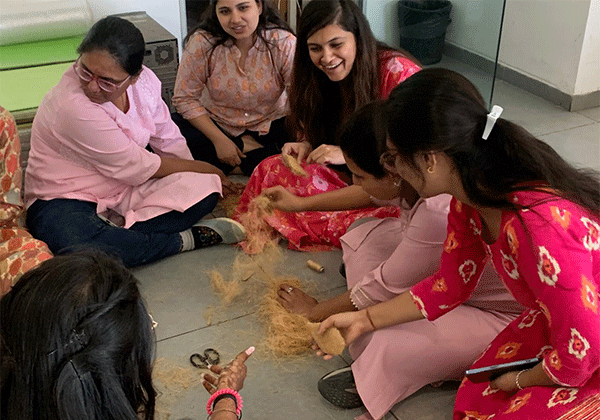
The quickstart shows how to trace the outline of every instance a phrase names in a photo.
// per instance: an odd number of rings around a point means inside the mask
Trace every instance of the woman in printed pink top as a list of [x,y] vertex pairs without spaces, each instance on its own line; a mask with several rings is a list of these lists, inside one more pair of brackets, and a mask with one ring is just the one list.
[[[309,196],[346,187],[350,179],[340,148],[335,144],[340,125],[358,108],[377,99],[386,98],[394,87],[421,68],[416,61],[403,51],[395,50],[378,42],[374,36],[364,15],[353,0],[320,0],[306,4],[298,23],[298,47],[296,51],[290,96],[290,124],[293,129],[293,141],[284,145],[282,153],[292,155],[304,166],[307,176],[298,176],[283,164],[281,156],[273,156],[262,162],[253,173],[241,198],[236,215],[246,212],[250,201],[266,188],[281,185],[300,196]],[[371,207],[350,212],[305,212],[269,218],[268,223],[288,240],[289,248],[299,250],[321,250],[341,246],[339,238],[354,221],[362,217],[381,217],[397,216],[399,211],[396,207]]]
[[527,309],[493,340],[472,367],[476,368],[532,358],[541,360],[533,368],[508,372],[488,382],[475,383],[465,377],[456,397],[454,419],[530,419],[543,420],[599,418],[600,412],[600,175],[590,170],[578,170],[567,163],[549,146],[514,124],[486,111],[484,100],[474,86],[459,74],[443,69],[427,69],[413,76],[391,94],[388,104],[389,130],[388,151],[382,155],[382,161],[412,185],[423,198],[446,193],[453,195],[448,221],[448,231],[439,271],[396,298],[355,313],[337,314],[323,322],[322,329],[335,325],[342,330],[348,344],[367,331],[426,318],[433,321],[468,299],[479,280],[486,261],[491,260],[508,289]]
[[[222,189],[232,189],[231,184],[221,170],[207,163],[193,160],[185,142],[161,98],[160,80],[142,64],[145,46],[141,32],[130,21],[110,16],[97,22],[90,30],[78,48],[79,58],[40,104],[33,123],[25,187],[28,226],[35,237],[46,242],[54,253],[85,245],[97,247],[118,255],[128,267],[143,264],[183,251],[215,244],[236,242],[244,237],[244,230],[236,221],[224,219],[197,222],[214,208]],[[155,153],[147,150],[149,145]]]
[[289,110],[286,92],[290,82],[296,39],[289,27],[264,0],[211,0],[198,27],[191,31],[185,40],[186,44],[178,70],[173,101],[178,113],[173,114],[173,119],[180,128],[195,159],[206,161],[228,172],[238,166],[244,174],[249,175],[257,164],[266,157],[280,153],[282,147],[288,140],[284,120]]

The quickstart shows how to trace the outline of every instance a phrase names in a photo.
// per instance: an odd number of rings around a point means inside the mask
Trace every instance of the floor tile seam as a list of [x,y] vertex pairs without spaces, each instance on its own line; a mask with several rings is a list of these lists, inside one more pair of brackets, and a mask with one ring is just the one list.
[[[196,332],[200,330],[223,324],[227,322],[234,321],[248,316],[255,315],[258,311],[257,305],[250,309],[245,313],[232,318],[223,320],[213,324],[207,325],[190,330],[179,333],[171,336],[162,338],[159,340],[157,340],[157,343],[182,336],[191,333]],[[338,286],[324,291],[320,291],[316,294],[320,297],[332,291],[339,289],[345,289],[345,286]]]
[[167,337],[162,338],[156,341],[159,343],[171,339],[180,337],[189,334],[205,329],[218,326],[227,322],[238,320],[248,316],[254,315],[254,312],[249,312],[232,318],[217,322],[213,324],[207,325],[187,331],[183,332]]
[[589,126],[595,125],[600,123],[590,119],[591,123],[588,123],[558,130],[545,133],[539,133],[535,135],[539,137],[555,134],[564,132]]

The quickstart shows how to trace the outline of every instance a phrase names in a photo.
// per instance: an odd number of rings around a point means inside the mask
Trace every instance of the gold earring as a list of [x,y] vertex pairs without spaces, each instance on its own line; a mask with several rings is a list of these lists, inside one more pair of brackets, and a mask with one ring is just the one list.
[[434,172],[434,170],[432,166],[431,166],[427,168],[427,171],[429,174],[433,174]]
[[400,186],[402,181],[400,180],[402,179],[397,179],[395,180],[394,180],[393,184],[395,187],[399,187]]

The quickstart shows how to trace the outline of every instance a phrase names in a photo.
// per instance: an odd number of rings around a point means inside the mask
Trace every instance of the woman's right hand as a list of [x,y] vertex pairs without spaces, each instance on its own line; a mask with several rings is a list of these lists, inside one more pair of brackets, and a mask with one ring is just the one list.
[[285,143],[282,149],[282,154],[293,155],[295,154],[297,160],[300,164],[304,159],[312,150],[312,149],[308,142],[302,141],[304,142],[293,142]]
[[215,377],[209,374],[204,374],[202,383],[206,390],[211,394],[218,390],[228,388],[239,392],[242,388],[247,374],[247,369],[245,362],[254,351],[256,349],[252,346],[237,355],[236,358],[224,367],[216,365],[211,366],[210,370],[219,376]]
[[228,138],[224,138],[219,141],[214,143],[217,155],[220,161],[234,167],[241,164],[241,159],[246,157],[242,152],[235,144],[232,140]]
[[263,190],[262,195],[266,196],[270,201],[273,207],[286,212],[294,212],[303,211],[303,198],[296,196],[280,185],[269,188]]
[[[333,315],[324,320],[319,327],[319,334],[324,334],[326,330],[332,327],[338,328],[347,346],[363,334],[373,331],[373,328],[366,314],[366,310],[359,310],[361,311],[349,312],[345,312]],[[327,354],[320,350],[315,344],[313,348],[318,356],[324,356],[325,360],[331,359],[333,356]]]

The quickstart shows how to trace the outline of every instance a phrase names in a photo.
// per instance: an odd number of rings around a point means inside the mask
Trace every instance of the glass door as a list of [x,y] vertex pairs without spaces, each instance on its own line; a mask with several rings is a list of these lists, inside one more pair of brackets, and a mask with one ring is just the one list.
[[448,1],[436,0],[395,1],[383,0],[357,0],[367,18],[376,37],[391,46],[405,48],[423,62],[425,67],[442,67],[454,70],[469,78],[478,88],[489,105],[492,101],[505,3],[505,0],[452,0]]

